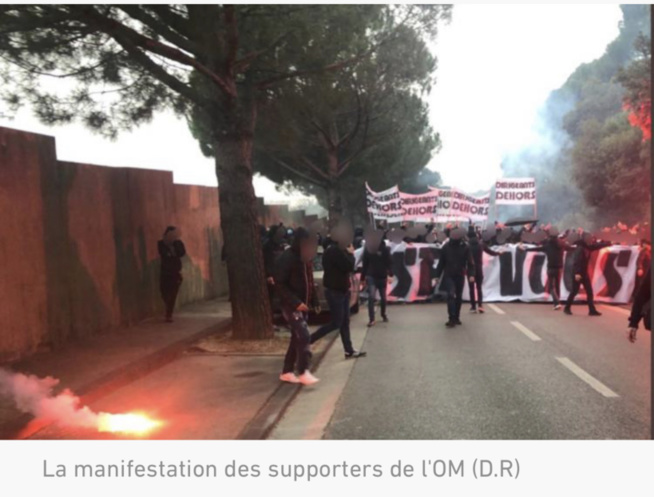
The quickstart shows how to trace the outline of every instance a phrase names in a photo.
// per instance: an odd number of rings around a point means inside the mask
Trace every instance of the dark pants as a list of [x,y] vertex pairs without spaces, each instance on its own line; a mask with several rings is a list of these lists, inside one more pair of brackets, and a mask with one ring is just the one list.
[[160,286],[161,295],[165,306],[166,318],[168,319],[172,318],[176,300],[182,280],[182,277],[179,273],[174,275],[161,275]]
[[547,290],[550,294],[555,305],[560,305],[560,287],[562,275],[562,268],[547,268]]
[[464,281],[465,277],[462,275],[449,275],[444,278],[445,289],[447,293],[447,301],[449,320],[452,321],[456,321],[460,319],[460,312],[462,304],[462,294],[464,286]]
[[291,338],[287,352],[284,360],[283,373],[294,372],[297,363],[297,371],[301,376],[310,366],[312,355],[310,348],[311,337],[307,325],[307,315],[297,311],[291,312],[284,310],[283,313],[284,317],[288,323],[291,331]]
[[475,275],[475,282],[468,282],[469,286],[470,300],[472,309],[476,309],[478,304],[480,308],[483,306],[483,295],[482,291],[483,279],[483,275]]
[[314,332],[311,336],[311,343],[313,343],[335,330],[339,329],[341,338],[345,353],[350,354],[354,352],[350,336],[350,291],[344,292],[339,292],[325,288],[325,296],[329,305],[331,322],[323,326]]
[[387,290],[387,278],[375,278],[368,276],[366,280],[368,291],[368,305],[369,319],[371,322],[375,320],[375,313],[374,306],[376,293],[379,289],[380,298],[381,312],[382,318],[386,317],[386,306],[387,298],[386,294]]
[[594,303],[594,298],[592,286],[592,283],[587,272],[581,275],[581,281],[577,281],[576,279],[573,279],[573,286],[571,291],[567,300],[566,307],[570,308],[573,303],[574,299],[577,295],[579,291],[581,285],[583,285],[587,296],[587,301],[589,309],[591,312],[596,310]]

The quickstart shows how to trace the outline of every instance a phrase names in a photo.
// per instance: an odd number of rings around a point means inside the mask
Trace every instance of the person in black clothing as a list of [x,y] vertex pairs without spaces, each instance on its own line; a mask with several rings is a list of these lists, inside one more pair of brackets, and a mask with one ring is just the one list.
[[450,233],[450,239],[442,246],[439,260],[436,271],[436,279],[437,285],[442,275],[443,279],[444,289],[447,291],[448,319],[446,326],[450,328],[462,324],[460,320],[460,311],[462,303],[462,294],[466,272],[469,276],[469,281],[474,283],[476,271],[475,266],[470,249],[463,239],[464,231],[460,229],[453,229]]
[[162,240],[158,240],[158,249],[161,260],[160,283],[160,290],[165,307],[165,318],[166,322],[173,322],[173,313],[178,292],[182,282],[182,263],[181,258],[185,256],[186,252],[185,246],[181,240],[179,231],[173,226],[168,226],[165,231]]
[[473,313],[479,312],[484,314],[482,286],[484,278],[483,269],[483,251],[492,256],[497,256],[502,253],[490,249],[483,240],[480,240],[478,234],[472,225],[468,230],[468,242],[475,269],[474,280],[469,282],[469,288],[471,307],[470,311]]
[[547,258],[547,290],[552,297],[554,305],[554,310],[558,310],[561,308],[560,301],[560,289],[563,270],[564,252],[569,251],[574,251],[575,247],[568,245],[558,237],[559,234],[557,228],[550,228],[548,239],[540,246],[529,248],[524,248],[522,244],[518,248],[530,252],[541,252],[545,254]]
[[271,309],[273,308],[273,299],[275,294],[274,287],[275,283],[274,279],[275,265],[277,260],[284,251],[285,247],[284,243],[285,229],[282,225],[273,225],[270,229],[263,246],[264,270],[265,270]]
[[392,276],[392,264],[390,250],[382,239],[376,246],[369,247],[367,243],[362,255],[362,268],[361,277],[365,279],[368,291],[368,304],[369,320],[368,327],[375,326],[375,311],[374,306],[376,293],[379,289],[381,308],[381,315],[384,322],[388,322],[386,311],[387,293],[387,278]]
[[[276,264],[275,277],[275,289],[281,300],[282,312],[291,330],[291,340],[284,361],[283,370],[279,380],[291,383],[313,384],[319,381],[309,370],[312,355],[310,347],[311,339],[307,324],[309,305],[319,313],[319,306],[313,280],[312,262],[317,250],[317,240],[301,227],[295,233],[293,245],[281,255]],[[296,365],[299,378],[295,373]]]
[[365,352],[356,351],[353,347],[350,336],[350,277],[355,268],[354,248],[351,242],[351,234],[338,232],[341,230],[336,230],[332,237],[333,243],[325,251],[322,259],[323,271],[323,284],[325,288],[325,294],[330,310],[331,322],[321,327],[311,335],[311,344],[335,330],[339,328],[346,359],[366,356]]
[[651,268],[648,268],[636,292],[629,320],[628,338],[633,344],[635,341],[639,323],[642,318],[646,329],[651,330]]
[[592,252],[610,246],[611,242],[605,242],[593,243],[592,236],[590,233],[583,233],[582,237],[576,243],[576,247],[573,253],[574,258],[573,273],[574,277],[572,290],[569,295],[563,312],[568,315],[572,315],[571,307],[579,291],[581,285],[583,285],[586,293],[590,316],[601,316],[601,313],[595,308],[592,282],[588,273],[588,266]]

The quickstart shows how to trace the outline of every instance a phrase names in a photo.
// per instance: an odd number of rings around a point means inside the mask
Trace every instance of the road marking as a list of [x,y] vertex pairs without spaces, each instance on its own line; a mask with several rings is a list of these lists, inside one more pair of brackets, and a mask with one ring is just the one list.
[[507,314],[500,308],[496,305],[490,303],[486,305],[498,314],[503,315]]
[[557,360],[564,366],[599,393],[606,397],[613,398],[619,397],[620,396],[605,385],[578,366],[569,359],[565,357],[556,357]]
[[511,324],[524,334],[533,341],[541,341],[541,338],[525,326],[519,322],[515,321],[511,321]]
[[629,310],[621,307],[608,305],[601,305],[602,309],[607,309],[630,317],[631,311]]

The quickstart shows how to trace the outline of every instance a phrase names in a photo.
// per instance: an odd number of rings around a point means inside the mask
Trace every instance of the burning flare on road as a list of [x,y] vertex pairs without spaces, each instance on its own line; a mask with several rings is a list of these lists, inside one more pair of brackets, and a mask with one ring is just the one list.
[[17,408],[23,412],[34,415],[38,420],[51,423],[64,427],[73,427],[94,429],[99,432],[112,433],[120,433],[135,436],[143,436],[161,426],[161,422],[150,418],[142,413],[111,414],[103,412],[97,413],[84,406],[80,406],[80,399],[69,390],[65,390],[55,396],[53,389],[60,381],[51,377],[41,378],[0,369],[0,396],[6,395],[13,398]]

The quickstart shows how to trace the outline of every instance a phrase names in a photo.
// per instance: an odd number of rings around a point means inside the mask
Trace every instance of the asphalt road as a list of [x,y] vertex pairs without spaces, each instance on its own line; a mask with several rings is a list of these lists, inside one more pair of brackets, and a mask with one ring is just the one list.
[[392,306],[389,311],[391,323],[379,324],[366,333],[365,345],[369,357],[357,361],[324,431],[324,438],[333,439],[647,439],[651,437],[650,332],[641,330],[636,344],[628,343],[625,333],[628,310],[621,308],[602,307],[603,317],[588,317],[586,307],[575,306],[575,316],[567,316],[545,304],[498,304],[482,315],[470,315],[464,302],[463,325],[453,329],[445,329],[446,309],[443,304]]

